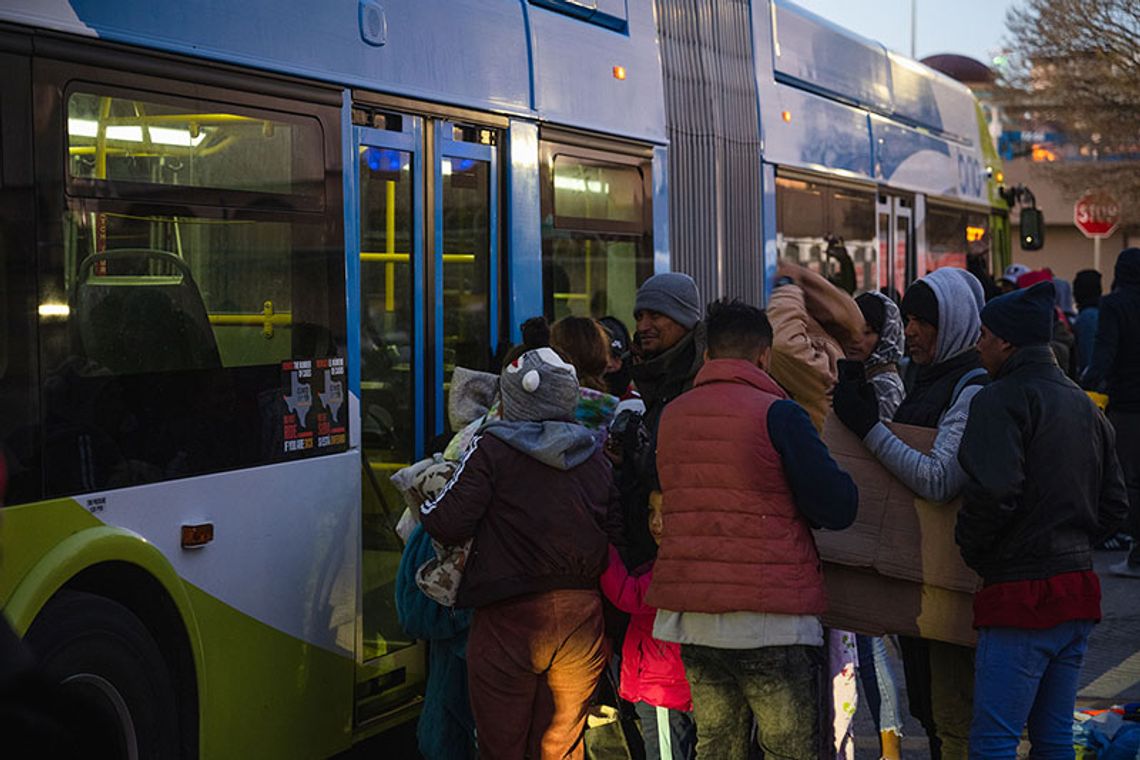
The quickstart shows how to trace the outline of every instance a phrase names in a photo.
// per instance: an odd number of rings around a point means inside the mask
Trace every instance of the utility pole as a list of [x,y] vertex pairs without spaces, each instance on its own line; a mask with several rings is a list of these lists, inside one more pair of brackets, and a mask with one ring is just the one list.
[[916,17],[916,10],[917,0],[911,0],[911,22],[910,55],[911,59],[916,59],[916,30],[917,26]]

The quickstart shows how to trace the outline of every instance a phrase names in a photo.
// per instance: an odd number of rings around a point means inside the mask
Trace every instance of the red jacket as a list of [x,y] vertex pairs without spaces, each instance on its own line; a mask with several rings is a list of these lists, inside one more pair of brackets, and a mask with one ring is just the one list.
[[787,396],[761,368],[741,359],[719,359],[706,362],[690,391],[675,399],[664,411],[659,432],[657,459],[663,495],[663,532],[653,580],[646,602],[655,608],[684,612],[722,613],[740,611],[806,615],[824,613],[826,605],[820,560],[809,526],[797,507],[780,456],[769,437],[768,412],[773,403]]
[[692,710],[691,695],[680,653],[680,644],[656,640],[652,633],[657,610],[645,604],[644,598],[651,582],[652,570],[638,576],[630,576],[616,549],[611,545],[609,552],[609,563],[601,578],[601,587],[604,594],[614,606],[630,615],[630,620],[623,644],[619,691],[622,698],[632,702],[643,702],[656,706],[686,711]]

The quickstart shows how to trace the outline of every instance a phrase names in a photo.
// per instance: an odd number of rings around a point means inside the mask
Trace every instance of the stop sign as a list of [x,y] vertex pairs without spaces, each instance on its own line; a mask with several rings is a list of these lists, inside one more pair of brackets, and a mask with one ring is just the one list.
[[1113,196],[1105,191],[1092,191],[1084,194],[1074,205],[1074,222],[1077,227],[1087,238],[1105,238],[1111,236],[1118,226],[1120,221],[1120,209],[1119,204]]

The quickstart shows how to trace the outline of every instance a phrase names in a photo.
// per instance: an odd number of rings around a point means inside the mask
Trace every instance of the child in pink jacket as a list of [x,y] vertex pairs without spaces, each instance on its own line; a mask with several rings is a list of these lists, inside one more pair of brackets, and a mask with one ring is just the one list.
[[[615,548],[609,547],[609,563],[600,580],[603,593],[614,606],[630,615],[630,622],[623,642],[619,690],[621,697],[635,704],[642,729],[647,760],[688,760],[694,757],[696,731],[692,716],[691,696],[678,644],[653,639],[654,622],[657,610],[643,603],[652,577],[652,563],[645,564],[645,572],[636,576],[629,573]],[[659,541],[661,530],[660,497],[650,499],[649,529],[655,540]]]

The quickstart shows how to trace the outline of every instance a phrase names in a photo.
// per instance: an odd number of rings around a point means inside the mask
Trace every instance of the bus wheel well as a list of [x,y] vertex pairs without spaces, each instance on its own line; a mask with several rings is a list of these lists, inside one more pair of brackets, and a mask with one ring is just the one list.
[[105,597],[130,609],[143,623],[160,649],[167,666],[176,694],[182,743],[181,760],[196,760],[198,756],[199,713],[196,671],[190,641],[175,603],[159,582],[149,573],[135,565],[123,562],[105,562],[88,568],[70,580],[63,588]]

